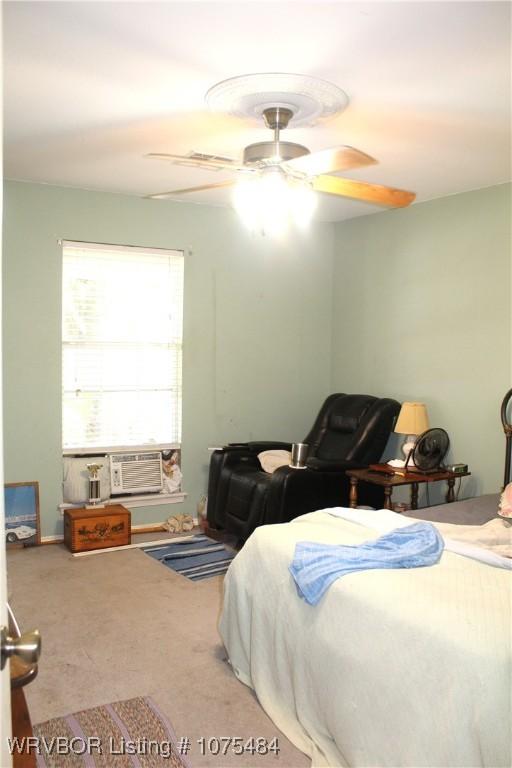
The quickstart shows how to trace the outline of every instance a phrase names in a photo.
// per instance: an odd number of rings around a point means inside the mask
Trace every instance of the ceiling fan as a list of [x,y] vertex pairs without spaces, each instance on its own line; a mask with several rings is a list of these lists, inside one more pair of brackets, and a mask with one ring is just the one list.
[[[415,192],[340,177],[332,174],[377,163],[374,158],[350,146],[340,146],[311,153],[306,146],[281,140],[280,133],[292,122],[296,125],[324,112],[332,114],[345,106],[348,101],[345,93],[331,84],[316,79],[295,75],[268,74],[264,75],[249,75],[231,79],[215,85],[207,94],[208,103],[230,110],[232,103],[239,106],[231,114],[262,118],[267,128],[273,131],[273,140],[251,144],[244,149],[241,161],[219,156],[197,153],[182,155],[162,153],[150,153],[145,157],[170,161],[177,165],[222,171],[231,171],[250,177],[277,175],[287,182],[305,184],[315,191],[390,207],[405,207],[415,200]],[[148,195],[152,199],[162,199],[188,193],[233,186],[238,180],[234,179]],[[284,85],[296,86],[296,93],[284,92]],[[253,88],[256,81],[259,87],[254,94],[246,89]]]

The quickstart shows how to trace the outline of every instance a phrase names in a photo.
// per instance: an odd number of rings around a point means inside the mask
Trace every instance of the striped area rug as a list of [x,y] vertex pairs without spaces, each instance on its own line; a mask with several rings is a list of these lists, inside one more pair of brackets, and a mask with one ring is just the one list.
[[142,547],[142,551],[178,573],[194,581],[198,581],[213,576],[225,573],[236,553],[221,543],[201,534],[190,538],[178,539],[171,544]]
[[139,697],[81,711],[65,717],[57,718],[32,726],[37,742],[36,759],[38,768],[147,768],[156,768],[165,765],[171,768],[189,768],[189,763],[181,754],[176,735],[170,723],[150,697]]

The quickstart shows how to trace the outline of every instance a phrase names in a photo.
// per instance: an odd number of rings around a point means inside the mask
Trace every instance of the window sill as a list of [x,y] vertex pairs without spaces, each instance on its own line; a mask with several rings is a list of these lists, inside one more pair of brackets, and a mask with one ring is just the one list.
[[[184,492],[170,494],[162,493],[157,494],[131,495],[112,497],[101,504],[106,506],[119,503],[124,505],[129,508],[163,505],[178,503],[183,502],[188,495]],[[87,502],[82,503],[64,503],[57,505],[62,514],[66,509],[79,508],[84,507]]]
[[122,446],[86,447],[69,448],[62,451],[64,457],[107,456],[111,454],[134,453],[139,453],[159,451],[177,450],[181,449],[181,443],[155,443],[153,444],[147,444]]

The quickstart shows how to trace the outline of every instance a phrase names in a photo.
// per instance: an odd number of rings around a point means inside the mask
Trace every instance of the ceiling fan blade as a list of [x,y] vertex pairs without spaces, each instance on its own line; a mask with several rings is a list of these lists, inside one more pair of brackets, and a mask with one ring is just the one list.
[[378,162],[374,158],[350,146],[340,146],[300,156],[291,160],[286,163],[287,166],[294,170],[310,175],[328,174],[372,164]]
[[203,155],[199,153],[195,153],[190,156],[183,156],[174,154],[162,153],[150,153],[145,155],[146,158],[151,159],[167,160],[173,162],[174,164],[189,167],[200,167],[218,170],[226,169],[237,170],[244,167],[234,160],[227,158],[218,158],[214,156]]
[[163,199],[187,193],[195,192],[212,189],[228,187],[233,185],[237,182],[234,180],[225,181],[211,184],[198,186],[187,188],[174,190],[166,192],[147,195],[145,199]]
[[342,196],[375,204],[396,207],[403,207],[407,206],[414,201],[416,194],[412,192],[385,186],[327,175],[315,177],[312,182],[313,189],[316,191]]

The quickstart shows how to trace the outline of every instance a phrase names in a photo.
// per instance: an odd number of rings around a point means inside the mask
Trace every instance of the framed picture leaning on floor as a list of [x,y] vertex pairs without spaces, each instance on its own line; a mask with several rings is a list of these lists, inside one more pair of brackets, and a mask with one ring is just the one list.
[[28,481],[20,483],[9,483],[4,486],[5,520],[5,530],[7,547],[19,544],[26,546],[35,545],[41,543],[39,512],[39,486],[37,481]]

